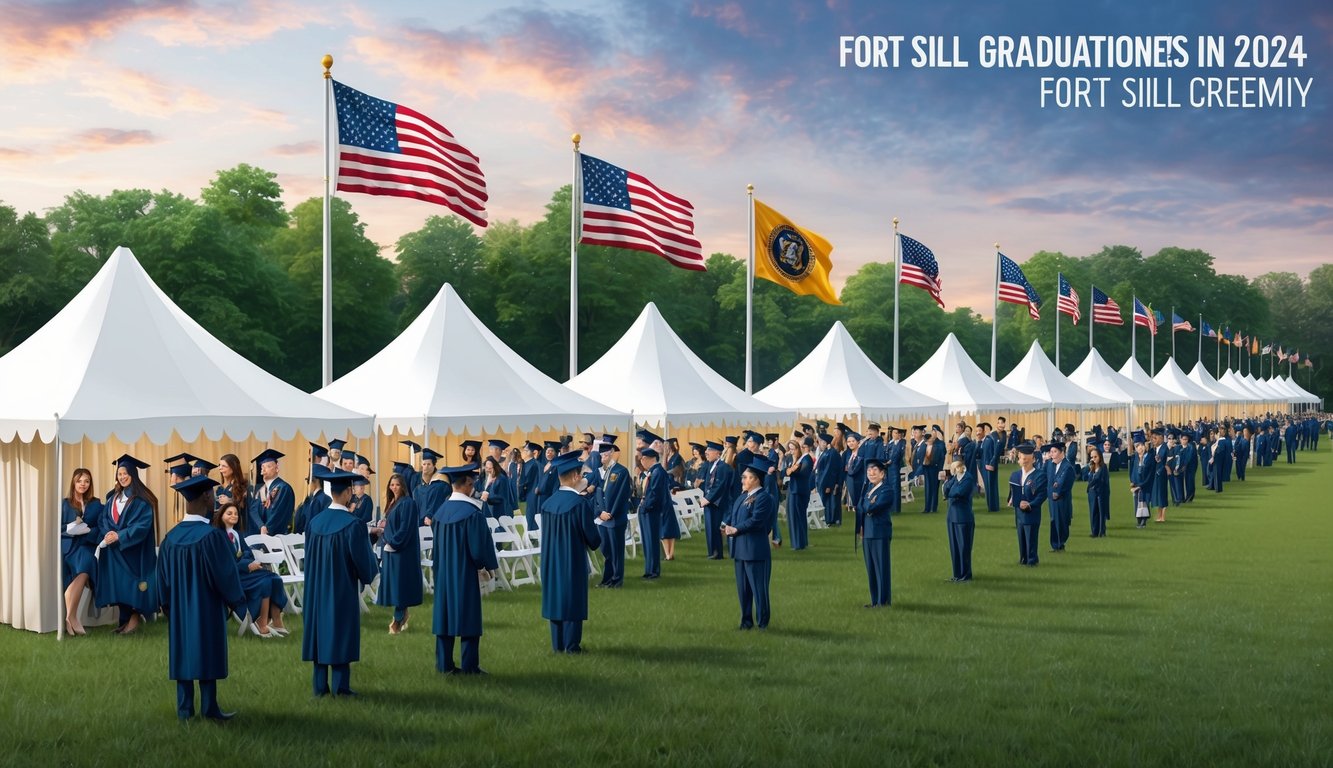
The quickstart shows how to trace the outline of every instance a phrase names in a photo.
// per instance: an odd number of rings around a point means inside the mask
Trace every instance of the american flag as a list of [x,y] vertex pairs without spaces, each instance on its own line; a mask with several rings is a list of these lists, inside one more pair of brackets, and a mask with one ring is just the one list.
[[1213,338],[1217,338],[1218,336],[1215,330],[1204,320],[1202,323],[1202,333],[1204,337]]
[[1133,321],[1134,325],[1148,328],[1154,336],[1156,332],[1156,323],[1150,311],[1135,297],[1133,297]]
[[1062,274],[1058,274],[1058,289],[1057,312],[1065,314],[1072,318],[1072,322],[1076,325],[1081,317],[1079,296]]
[[1273,348],[1271,343],[1264,346],[1261,351],[1261,354],[1268,355],[1273,353]]
[[1156,335],[1159,328],[1164,326],[1166,323],[1166,319],[1163,314],[1156,310],[1152,310],[1152,314],[1154,319],[1154,323],[1152,327],[1152,334]]
[[609,246],[655,253],[681,268],[699,271],[706,269],[700,243],[694,236],[693,206],[689,201],[666,192],[644,177],[586,154],[581,154],[582,204],[580,243]]
[[1019,266],[1013,261],[1001,253],[997,255],[1000,260],[1000,280],[997,286],[997,294],[1000,301],[1019,304],[1026,304],[1031,318],[1035,320],[1040,319],[1039,308],[1041,301],[1039,296],[1027,279]]
[[1277,351],[1277,356],[1280,362],[1285,362],[1288,356],[1288,355],[1284,348],[1279,347]]
[[943,310],[944,306],[941,296],[942,281],[939,276],[939,268],[938,263],[932,251],[921,243],[905,235],[900,235],[902,259],[900,283],[915,286],[925,289]]
[[1094,324],[1106,324],[1123,325],[1124,323],[1120,309],[1115,301],[1102,291],[1094,286],[1092,290],[1092,319]]
[[1180,331],[1191,332],[1195,330],[1190,322],[1181,318],[1179,315],[1173,312],[1172,319],[1172,332]]
[[338,120],[338,155],[336,189],[342,191],[411,198],[441,205],[482,228],[487,224],[485,206],[488,196],[478,157],[461,145],[445,127],[415,110],[373,97],[334,80],[333,88]]

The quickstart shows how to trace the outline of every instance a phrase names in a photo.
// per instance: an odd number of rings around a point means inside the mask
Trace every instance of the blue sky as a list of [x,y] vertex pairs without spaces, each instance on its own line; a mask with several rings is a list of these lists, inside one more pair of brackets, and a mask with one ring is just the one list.
[[[1333,252],[1333,133],[1328,97],[1333,11],[1319,2],[988,3],[972,2],[564,2],[546,3],[378,2],[14,2],[0,0],[4,28],[0,62],[0,200],[21,210],[44,210],[77,188],[96,193],[133,186],[196,193],[216,171],[245,161],[277,172],[292,204],[320,192],[323,53],[335,55],[334,77],[374,95],[408,104],[445,124],[481,158],[491,196],[491,219],[538,219],[553,189],[570,180],[570,133],[582,132],[585,151],[639,172],[695,203],[704,251],[746,252],[745,184],[756,184],[756,196],[834,242],[835,284],[867,262],[891,259],[891,219],[934,250],[941,263],[946,305],[990,310],[992,242],[1020,261],[1042,248],[1081,256],[1120,242],[1151,252],[1168,245],[1204,248],[1229,272],[1308,271]],[[1034,35],[1088,34],[1302,35],[1307,59],[1303,68],[1103,73],[981,69],[975,43],[983,34]],[[1221,110],[1041,109],[1038,78],[1057,74],[1170,75],[1180,89],[1195,75],[1314,78],[1305,109]],[[973,66],[966,69],[840,69],[838,37],[845,34],[958,35]],[[372,237],[385,246],[442,210],[424,203],[351,195]]]

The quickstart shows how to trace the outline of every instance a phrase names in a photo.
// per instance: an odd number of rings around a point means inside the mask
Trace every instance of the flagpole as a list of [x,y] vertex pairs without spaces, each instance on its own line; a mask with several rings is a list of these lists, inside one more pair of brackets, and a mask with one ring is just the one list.
[[1095,326],[1095,320],[1094,316],[1095,310],[1095,305],[1093,297],[1095,290],[1095,285],[1090,285],[1089,300],[1089,353],[1093,348],[1093,330]]
[[1200,363],[1202,359],[1203,328],[1202,313],[1199,314],[1198,339],[1198,359]]
[[1221,374],[1220,369],[1220,349],[1222,337],[1220,333],[1217,333],[1216,338],[1216,345],[1215,374],[1215,378],[1220,378]]
[[1153,322],[1149,325],[1150,341],[1150,357],[1149,376],[1155,376],[1155,337],[1157,332],[1154,310],[1148,305],[1147,310],[1149,314],[1149,319]]
[[1131,335],[1131,356],[1137,363],[1136,339],[1137,341],[1137,322],[1136,322],[1138,302],[1136,296],[1132,295],[1131,302],[1131,311],[1132,319],[1131,326],[1132,330]]
[[999,300],[998,299],[998,284],[1000,280],[1000,263],[999,259],[1000,251],[1000,245],[997,241],[994,245],[996,253],[995,268],[995,284],[992,331],[991,348],[990,375],[992,381],[996,379],[998,311]]
[[324,183],[322,249],[322,362],[321,369],[323,387],[332,383],[332,278],[331,245],[331,178],[332,174],[330,136],[331,128],[330,104],[332,100],[332,89],[331,68],[333,64],[333,57],[327,53],[321,60],[325,85],[324,118]]
[[1171,314],[1169,320],[1171,331],[1171,359],[1174,360],[1176,355],[1175,328],[1175,324],[1174,319],[1176,315],[1174,311],[1174,304],[1171,307]]
[[753,392],[752,363],[753,303],[755,264],[755,226],[753,184],[747,184],[749,231],[749,252],[746,279],[746,335],[745,358],[745,390],[748,395]]
[[578,296],[578,236],[582,194],[581,190],[580,149],[581,135],[575,132],[571,137],[573,147],[570,246],[570,292],[569,315],[569,377],[571,381],[578,373],[578,320],[577,316]]
[[895,257],[894,303],[893,363],[893,381],[899,381],[899,316],[901,273],[901,248],[900,235],[898,231],[899,218],[893,217]]
[[1054,362],[1058,371],[1060,367],[1060,325],[1059,318],[1060,314],[1059,307],[1059,301],[1061,297],[1060,284],[1063,281],[1061,272],[1057,272],[1057,305],[1055,315],[1055,358]]

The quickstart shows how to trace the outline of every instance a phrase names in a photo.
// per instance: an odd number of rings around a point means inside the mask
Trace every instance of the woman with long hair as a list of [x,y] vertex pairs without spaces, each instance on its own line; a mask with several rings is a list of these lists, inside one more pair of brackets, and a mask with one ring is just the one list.
[[509,481],[510,497],[509,501],[510,515],[514,514],[519,508],[519,484],[523,467],[522,453],[518,447],[513,447],[508,452],[504,468],[505,474]]
[[[673,505],[670,510],[663,510],[661,522],[661,540],[663,551],[663,555],[666,560],[674,560],[675,546],[681,535],[680,524]],[[687,488],[684,484],[684,467],[679,455],[675,454],[677,460],[673,469],[667,470],[672,495]]]
[[1088,464],[1082,475],[1087,483],[1087,494],[1092,537],[1105,537],[1107,520],[1109,519],[1110,495],[1109,475],[1100,448],[1090,444],[1087,448],[1087,458]]
[[484,479],[482,486],[481,499],[489,516],[497,519],[501,516],[512,515],[516,508],[512,503],[511,481],[498,460],[493,457],[486,457],[483,464]]
[[63,583],[65,588],[66,628],[69,635],[85,635],[86,631],[81,623],[78,610],[84,589],[93,586],[92,578],[96,570],[97,562],[94,556],[97,543],[96,533],[104,506],[92,491],[93,480],[90,470],[78,467],[73,473],[68,493],[61,506],[61,542]]
[[255,560],[253,552],[245,543],[240,529],[241,521],[239,505],[228,501],[213,516],[212,525],[225,533],[234,556],[239,577],[245,595],[248,613],[262,639],[289,635],[282,621],[282,611],[287,603],[287,597],[280,576]]
[[810,454],[813,440],[807,437],[800,441],[793,439],[787,444],[790,450],[791,463],[785,473],[788,479],[788,520],[789,540],[793,551],[798,551],[808,547],[808,521],[807,517],[813,472],[813,461]]
[[704,445],[696,442],[691,442],[691,459],[686,463],[685,472],[685,481],[686,487],[691,488],[701,487],[707,474],[708,465],[704,457]]
[[311,521],[321,512],[328,507],[331,501],[330,497],[323,492],[323,482],[313,475],[313,468],[318,465],[312,464],[306,497],[298,507],[294,516],[293,527],[293,533],[304,534]]
[[234,454],[229,453],[221,456],[219,465],[220,485],[215,489],[216,501],[218,509],[229,503],[237,505],[241,521],[240,528],[249,533],[260,533],[260,522],[257,515],[248,515],[250,490],[247,478],[242,470],[238,457]]
[[149,468],[148,464],[126,454],[115,461],[116,471],[115,486],[107,495],[100,526],[102,552],[98,559],[96,602],[98,607],[117,606],[119,610],[117,634],[127,635],[136,632],[143,619],[156,613],[159,607],[156,584],[157,561],[155,523],[158,500],[139,478],[139,470]]
[[396,473],[390,476],[385,493],[382,566],[376,604],[394,608],[393,618],[389,626],[389,634],[396,635],[408,628],[409,608],[423,604],[423,592],[419,516],[417,506],[407,491],[406,483],[402,476]]

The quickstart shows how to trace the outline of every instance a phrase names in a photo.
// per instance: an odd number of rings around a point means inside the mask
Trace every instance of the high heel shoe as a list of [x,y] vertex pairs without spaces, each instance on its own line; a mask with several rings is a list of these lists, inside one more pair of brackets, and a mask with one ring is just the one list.
[[390,635],[396,635],[400,634],[401,629],[401,625],[395,620],[391,620],[388,631]]

